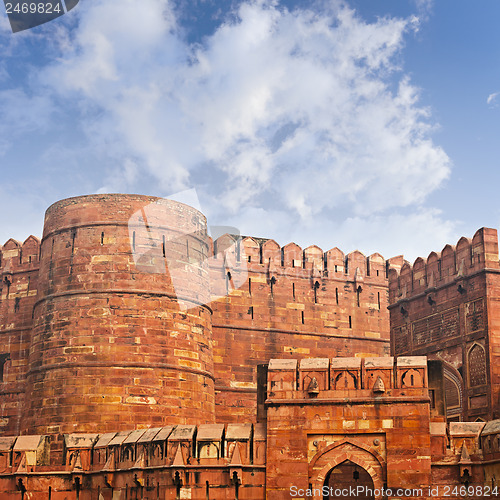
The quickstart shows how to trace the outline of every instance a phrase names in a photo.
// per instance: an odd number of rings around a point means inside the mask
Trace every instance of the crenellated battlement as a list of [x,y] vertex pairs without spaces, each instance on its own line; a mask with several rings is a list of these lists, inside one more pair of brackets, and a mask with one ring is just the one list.
[[432,251],[426,259],[419,257],[414,261],[413,265],[407,262],[404,263],[399,272],[394,265],[389,271],[389,300],[391,304],[400,300],[444,286],[450,283],[455,282],[479,272],[485,269],[496,270],[500,269],[497,232],[494,228],[481,228],[474,235],[472,239],[461,237],[455,246],[447,244],[439,253]]
[[12,274],[18,272],[22,272],[38,268],[40,253],[40,240],[31,234],[23,243],[11,238],[2,246],[0,246],[0,274]]
[[381,281],[387,279],[389,269],[393,268],[399,271],[404,262],[403,256],[399,256],[386,260],[379,252],[368,256],[357,250],[346,254],[336,247],[325,252],[315,244],[304,249],[293,242],[280,246],[275,240],[249,237],[239,237],[229,234],[225,234],[211,242],[209,251],[215,262],[219,264],[225,262],[235,264],[240,267],[247,263],[249,269],[256,270],[260,267],[271,274],[280,275],[294,275],[307,274],[318,277],[337,277],[352,281],[361,281],[366,278],[375,281],[377,277]]
[[[419,394],[428,387],[427,374],[427,358],[423,356],[411,357],[372,357],[368,358],[350,357],[329,359],[325,358],[294,359],[272,359],[268,366],[268,379],[267,388],[269,400],[277,399],[334,398],[378,397],[402,395],[411,395],[414,388]],[[403,389],[404,393],[399,394]]]

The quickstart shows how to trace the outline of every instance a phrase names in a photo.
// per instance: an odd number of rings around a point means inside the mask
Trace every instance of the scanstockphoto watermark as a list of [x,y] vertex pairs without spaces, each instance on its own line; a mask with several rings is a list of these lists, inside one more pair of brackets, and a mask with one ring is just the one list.
[[35,1],[23,0],[4,0],[5,9],[11,26],[12,32],[15,33],[36,27],[62,16],[77,6],[80,0],[39,0]]
[[394,489],[388,488],[381,488],[379,489],[361,485],[357,486],[341,487],[328,486],[324,486],[320,488],[312,488],[302,489],[295,486],[290,486],[290,494],[291,498],[321,498],[328,497],[352,499],[369,497],[382,498],[395,496],[400,497],[423,497],[428,491],[422,488],[398,488]]
[[498,487],[494,487],[479,485],[445,485],[433,486],[422,488],[404,488],[400,487],[394,488],[371,488],[367,486],[360,485],[353,487],[354,486],[344,487],[324,486],[320,488],[299,488],[295,486],[290,486],[290,494],[291,498],[322,498],[326,497],[341,498],[348,498],[352,499],[369,497],[388,498],[395,497],[402,498],[406,497],[411,498],[420,498],[445,497],[456,498],[473,497],[482,498],[493,497],[497,498],[499,491]]
[[[196,191],[191,189],[156,201],[146,205],[132,215],[129,219],[128,224],[130,247],[136,269],[140,272],[152,274],[169,274],[171,282],[176,293],[179,308],[183,311],[196,307],[201,303],[207,305],[206,296],[200,296],[200,291],[196,286],[190,287],[185,285],[201,276],[206,276],[209,281],[209,296],[210,302],[231,294],[245,284],[248,278],[248,265],[242,238],[238,229],[232,226],[207,226],[194,224],[192,220],[187,220],[184,226],[179,224],[178,212],[168,209],[168,201],[181,202],[203,213]],[[214,242],[213,253],[210,252],[210,237]]]

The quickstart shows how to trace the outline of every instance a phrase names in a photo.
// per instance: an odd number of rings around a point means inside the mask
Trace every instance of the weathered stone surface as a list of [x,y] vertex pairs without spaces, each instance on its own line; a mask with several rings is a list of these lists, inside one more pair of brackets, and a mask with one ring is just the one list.
[[173,201],[134,195],[94,195],[60,201],[47,210],[42,241],[30,236],[23,244],[11,239],[0,248],[0,341],[0,471],[0,496],[6,500],[23,497],[57,500],[135,498],[290,499],[290,486],[303,488],[302,498],[309,498],[307,487],[364,485],[427,489],[413,498],[448,498],[443,489],[431,495],[429,487],[475,486],[473,498],[480,498],[477,487],[497,486],[500,476],[500,423],[452,422],[499,417],[500,385],[500,272],[496,231],[486,228],[409,266],[401,256],[386,261],[378,254],[367,257],[357,251],[345,255],[337,248],[324,252],[315,245],[304,249],[293,243],[281,247],[273,240],[225,235],[212,242],[207,236],[205,217],[193,208]]

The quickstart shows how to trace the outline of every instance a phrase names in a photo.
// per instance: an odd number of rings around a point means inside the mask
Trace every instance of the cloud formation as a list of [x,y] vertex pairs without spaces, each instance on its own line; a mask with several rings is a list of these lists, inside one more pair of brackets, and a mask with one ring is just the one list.
[[[382,226],[388,221],[401,216],[399,211],[414,207],[415,221],[421,221],[422,203],[450,174],[450,159],[432,140],[431,112],[419,103],[419,91],[398,68],[405,37],[416,27],[415,19],[384,18],[368,24],[341,2],[314,10],[304,9],[286,10],[276,2],[244,2],[200,45],[187,44],[168,0],[142,0],[140,10],[133,0],[93,0],[78,8],[78,26],[57,33],[60,53],[41,73],[40,82],[58,105],[72,109],[90,144],[108,158],[104,163],[113,165],[97,178],[96,191],[125,191],[146,189],[154,183],[166,194],[195,186],[209,215],[219,224],[229,218],[244,231],[252,225],[247,215],[253,214],[261,220],[266,213],[281,221],[276,238],[287,237],[293,224],[304,233],[352,226],[363,227],[362,220]],[[440,220],[434,212],[431,220]]]
[[500,92],[490,93],[487,99],[487,102],[488,106],[492,107],[496,107],[497,105],[496,99]]

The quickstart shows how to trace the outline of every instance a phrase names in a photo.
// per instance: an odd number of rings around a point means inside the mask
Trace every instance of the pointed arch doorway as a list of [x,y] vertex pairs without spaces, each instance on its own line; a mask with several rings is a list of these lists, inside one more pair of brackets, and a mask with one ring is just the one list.
[[[374,483],[369,473],[363,468],[349,460],[346,460],[330,470],[325,477],[324,485],[323,492],[323,500],[346,500],[350,498],[356,498],[356,500],[376,500],[373,494],[374,488]],[[355,495],[350,494],[354,489]]]

